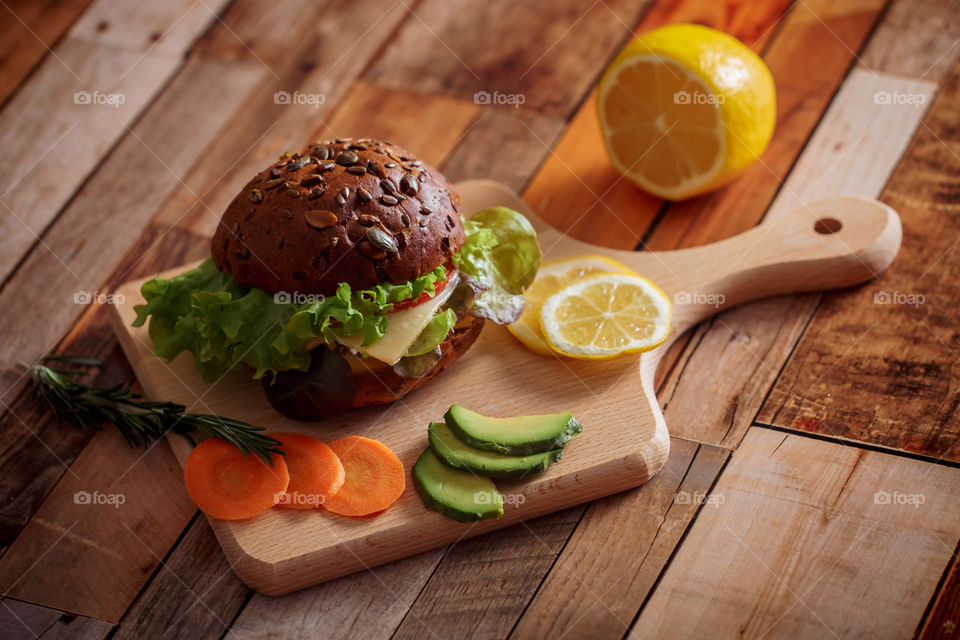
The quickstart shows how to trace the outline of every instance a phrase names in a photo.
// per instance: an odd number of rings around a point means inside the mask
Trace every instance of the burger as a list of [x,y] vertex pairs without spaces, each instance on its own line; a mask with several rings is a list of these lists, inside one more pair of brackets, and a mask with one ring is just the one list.
[[392,402],[425,385],[470,349],[487,320],[501,324],[513,322],[523,309],[523,292],[535,276],[541,256],[532,225],[520,213],[504,207],[488,208],[463,220],[458,194],[444,176],[400,147],[376,140],[340,138],[316,143],[299,152],[286,154],[255,176],[229,204],[212,239],[210,260],[171,279],[153,278],[141,287],[145,303],[137,307],[136,327],[148,322],[155,355],[171,360],[186,350],[208,383],[236,368],[246,368],[261,384],[273,408],[289,418],[312,421],[349,408]]

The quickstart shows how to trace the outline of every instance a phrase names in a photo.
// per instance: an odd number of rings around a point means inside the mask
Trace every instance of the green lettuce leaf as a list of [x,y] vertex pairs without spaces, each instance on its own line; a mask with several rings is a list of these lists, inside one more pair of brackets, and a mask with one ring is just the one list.
[[507,324],[517,320],[523,308],[523,292],[534,280],[540,263],[541,253],[533,227],[523,215],[506,207],[492,207],[475,213],[465,224],[466,242],[453,257],[454,264],[465,278],[463,286],[470,284],[471,279],[483,289],[476,297],[470,310],[473,315],[490,319],[500,324]]
[[421,355],[430,351],[435,347],[443,342],[458,320],[454,309],[448,308],[433,316],[407,351],[404,357]]
[[311,360],[305,345],[318,336],[331,343],[335,341],[334,326],[344,335],[363,335],[365,346],[383,337],[391,304],[426,294],[435,295],[435,282],[446,279],[445,269],[441,267],[404,285],[382,284],[370,289],[354,291],[345,283],[341,283],[334,296],[308,298],[301,302],[287,294],[271,294],[256,288],[238,285],[230,276],[220,272],[210,259],[195,268],[168,281],[158,277],[145,283],[141,290],[147,304],[135,306],[138,315],[133,326],[141,326],[150,318],[149,331],[156,355],[171,360],[184,350],[190,351],[206,382],[216,380],[241,362],[255,369],[254,378],[260,378],[269,371],[307,370]]

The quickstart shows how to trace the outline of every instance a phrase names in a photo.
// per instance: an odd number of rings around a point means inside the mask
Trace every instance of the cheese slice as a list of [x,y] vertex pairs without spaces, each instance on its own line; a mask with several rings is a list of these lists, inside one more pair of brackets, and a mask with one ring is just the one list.
[[383,337],[379,340],[367,346],[362,346],[363,336],[358,334],[350,336],[338,336],[337,341],[348,347],[353,353],[369,356],[390,365],[394,364],[404,356],[421,332],[437,311],[451,296],[460,277],[455,271],[444,289],[432,299],[407,309],[391,313],[387,317],[387,327]]

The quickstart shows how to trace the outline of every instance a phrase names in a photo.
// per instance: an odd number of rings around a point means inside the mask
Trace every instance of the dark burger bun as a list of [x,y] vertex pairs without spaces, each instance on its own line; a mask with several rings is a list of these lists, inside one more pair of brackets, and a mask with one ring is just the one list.
[[228,206],[212,239],[212,258],[220,270],[231,274],[238,283],[267,291],[331,295],[343,281],[355,289],[369,288],[383,281],[401,283],[417,278],[446,263],[466,240],[459,210],[459,197],[445,177],[401,148],[376,140],[340,138],[310,145],[300,152],[286,155],[252,179]]

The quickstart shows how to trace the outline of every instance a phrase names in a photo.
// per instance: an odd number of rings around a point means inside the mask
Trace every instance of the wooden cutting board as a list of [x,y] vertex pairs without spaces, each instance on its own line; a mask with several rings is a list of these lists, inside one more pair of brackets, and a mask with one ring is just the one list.
[[[353,434],[376,438],[391,447],[409,470],[427,443],[427,423],[441,418],[452,402],[498,416],[571,411],[583,425],[583,432],[567,445],[563,459],[541,475],[521,481],[497,481],[507,500],[502,519],[462,524],[424,508],[410,481],[400,500],[380,515],[355,520],[319,510],[308,512],[276,509],[244,522],[209,520],[235,573],[249,586],[268,595],[279,595],[640,485],[660,470],[669,452],[669,435],[654,393],[653,380],[657,364],[673,338],[721,309],[767,296],[848,286],[871,279],[891,263],[900,245],[901,227],[897,213],[879,202],[857,198],[830,198],[784,213],[743,234],[707,246],[668,252],[635,252],[612,250],[582,243],[546,226],[508,187],[489,181],[467,181],[457,185],[465,212],[500,204],[525,212],[537,228],[545,260],[586,253],[603,254],[618,259],[658,284],[674,300],[673,329],[667,343],[647,354],[606,361],[583,361],[533,354],[501,327],[488,323],[472,349],[428,386],[391,405],[363,408],[311,424],[286,420],[271,409],[257,383],[244,371],[232,372],[215,384],[204,384],[187,353],[168,363],[152,355],[146,328],[133,329],[134,305],[141,303],[140,280],[120,286],[111,318],[115,329],[147,397],[183,403],[191,411],[221,414],[278,430],[300,430],[328,441]],[[182,465],[191,445],[180,436],[168,439]],[[189,265],[163,273],[166,278],[195,265]]]

